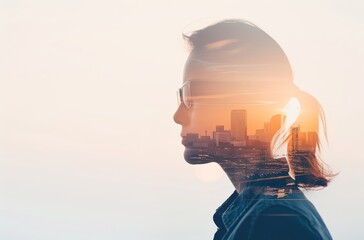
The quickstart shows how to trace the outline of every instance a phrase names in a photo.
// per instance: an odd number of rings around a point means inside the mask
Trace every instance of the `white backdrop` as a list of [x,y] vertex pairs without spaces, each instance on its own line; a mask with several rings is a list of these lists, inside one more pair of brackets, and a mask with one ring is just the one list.
[[340,174],[327,189],[307,194],[321,214],[335,239],[363,239],[362,220],[362,203],[364,199],[362,169],[364,160],[361,154],[364,116],[363,104],[364,46],[364,4],[360,1],[311,0],[303,1],[279,0],[231,1],[113,1],[109,0],[97,1],[70,0],[60,1],[32,0],[0,0],[0,238],[21,240],[60,239],[74,240],[111,239],[211,239],[216,229],[212,220],[213,211],[234,191],[231,183],[213,166],[191,166],[184,162],[179,127],[171,120],[176,107],[176,90],[181,84],[183,65],[188,53],[180,34],[190,23],[205,19],[244,18],[258,25],[276,40],[286,52],[293,68],[296,85],[315,96],[322,104],[327,116],[329,136],[329,143],[323,153],[323,158]]

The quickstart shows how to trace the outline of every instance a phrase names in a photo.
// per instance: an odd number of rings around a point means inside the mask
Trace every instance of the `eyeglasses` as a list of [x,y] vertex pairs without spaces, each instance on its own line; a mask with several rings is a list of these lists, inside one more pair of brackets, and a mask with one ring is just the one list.
[[[245,94],[240,89],[239,82],[235,81],[228,82],[224,81],[210,81],[207,83],[203,81],[186,81],[182,86],[177,92],[177,102],[179,107],[182,103],[186,109],[190,109],[193,104],[224,104],[234,102],[234,98]],[[193,95],[192,92],[192,87],[193,89]],[[193,85],[193,87],[190,86]]]
[[[186,109],[190,109],[193,104],[225,104],[230,101],[231,103],[232,98],[242,95],[242,92],[236,86],[237,82],[232,82],[210,81],[208,83],[201,81],[186,81],[182,86],[177,92],[177,102],[179,107],[182,102]],[[193,89],[193,95],[192,92],[192,87]],[[193,85],[193,87],[190,86]]]
[[177,100],[178,106],[180,106],[182,102],[184,106],[187,109],[191,108],[192,104],[192,101],[190,89],[190,82],[188,81],[189,82],[185,82],[182,87],[178,89],[177,94]]
[[269,88],[262,85],[258,88],[255,85],[251,86],[245,81],[211,81],[207,82],[203,81],[186,81],[177,92],[177,102],[179,107],[183,102],[183,106],[187,109],[190,109],[195,104],[239,104],[237,105],[246,104],[273,104],[288,96],[292,96],[296,90],[293,87],[282,90],[282,86],[269,86]]

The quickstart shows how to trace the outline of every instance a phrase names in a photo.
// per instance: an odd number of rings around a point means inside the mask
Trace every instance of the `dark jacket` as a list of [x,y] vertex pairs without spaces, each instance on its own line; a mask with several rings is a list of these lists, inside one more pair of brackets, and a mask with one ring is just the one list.
[[287,239],[292,240],[330,240],[332,238],[324,222],[313,205],[296,186],[285,187],[277,186],[269,187],[259,184],[253,183],[248,184],[240,194],[235,191],[217,210],[214,216],[214,221],[219,230],[215,233],[214,240],[269,240],[283,240]]

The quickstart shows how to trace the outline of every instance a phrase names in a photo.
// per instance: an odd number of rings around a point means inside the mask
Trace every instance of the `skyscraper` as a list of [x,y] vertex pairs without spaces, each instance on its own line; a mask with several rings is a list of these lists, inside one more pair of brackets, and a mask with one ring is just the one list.
[[299,127],[292,127],[291,130],[291,140],[292,148],[292,152],[294,152],[298,151],[298,147],[299,135]]
[[247,140],[247,114],[246,110],[242,109],[238,109],[236,110],[232,110],[231,113],[231,133],[232,139],[233,141],[237,141],[246,142]]
[[277,114],[273,116],[270,121],[270,139],[272,139],[272,138],[277,131],[281,128],[281,115],[279,114]]
[[316,145],[318,142],[318,136],[316,132],[307,132],[307,146],[308,144],[309,148],[311,151],[315,150],[316,146]]

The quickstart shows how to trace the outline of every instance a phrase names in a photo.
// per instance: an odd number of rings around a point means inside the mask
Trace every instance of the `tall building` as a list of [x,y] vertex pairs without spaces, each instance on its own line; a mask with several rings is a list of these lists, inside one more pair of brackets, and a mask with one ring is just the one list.
[[304,147],[306,144],[306,133],[304,132],[299,132],[299,137],[298,141],[299,139],[298,144],[300,149]]
[[247,140],[247,111],[243,109],[239,109],[235,110],[232,110],[231,113],[231,136],[233,141],[239,141],[246,142]]
[[307,144],[309,148],[311,151],[315,150],[316,146],[316,145],[318,142],[318,136],[316,132],[307,132]]
[[277,114],[273,116],[270,121],[270,139],[272,139],[272,138],[275,134],[281,127],[281,115],[279,114]]
[[269,139],[270,135],[269,137],[270,131],[270,122],[264,122],[264,142],[268,142],[271,140]]
[[298,147],[299,135],[299,128],[297,127],[292,127],[291,130],[291,136],[292,152],[294,152],[298,151]]

